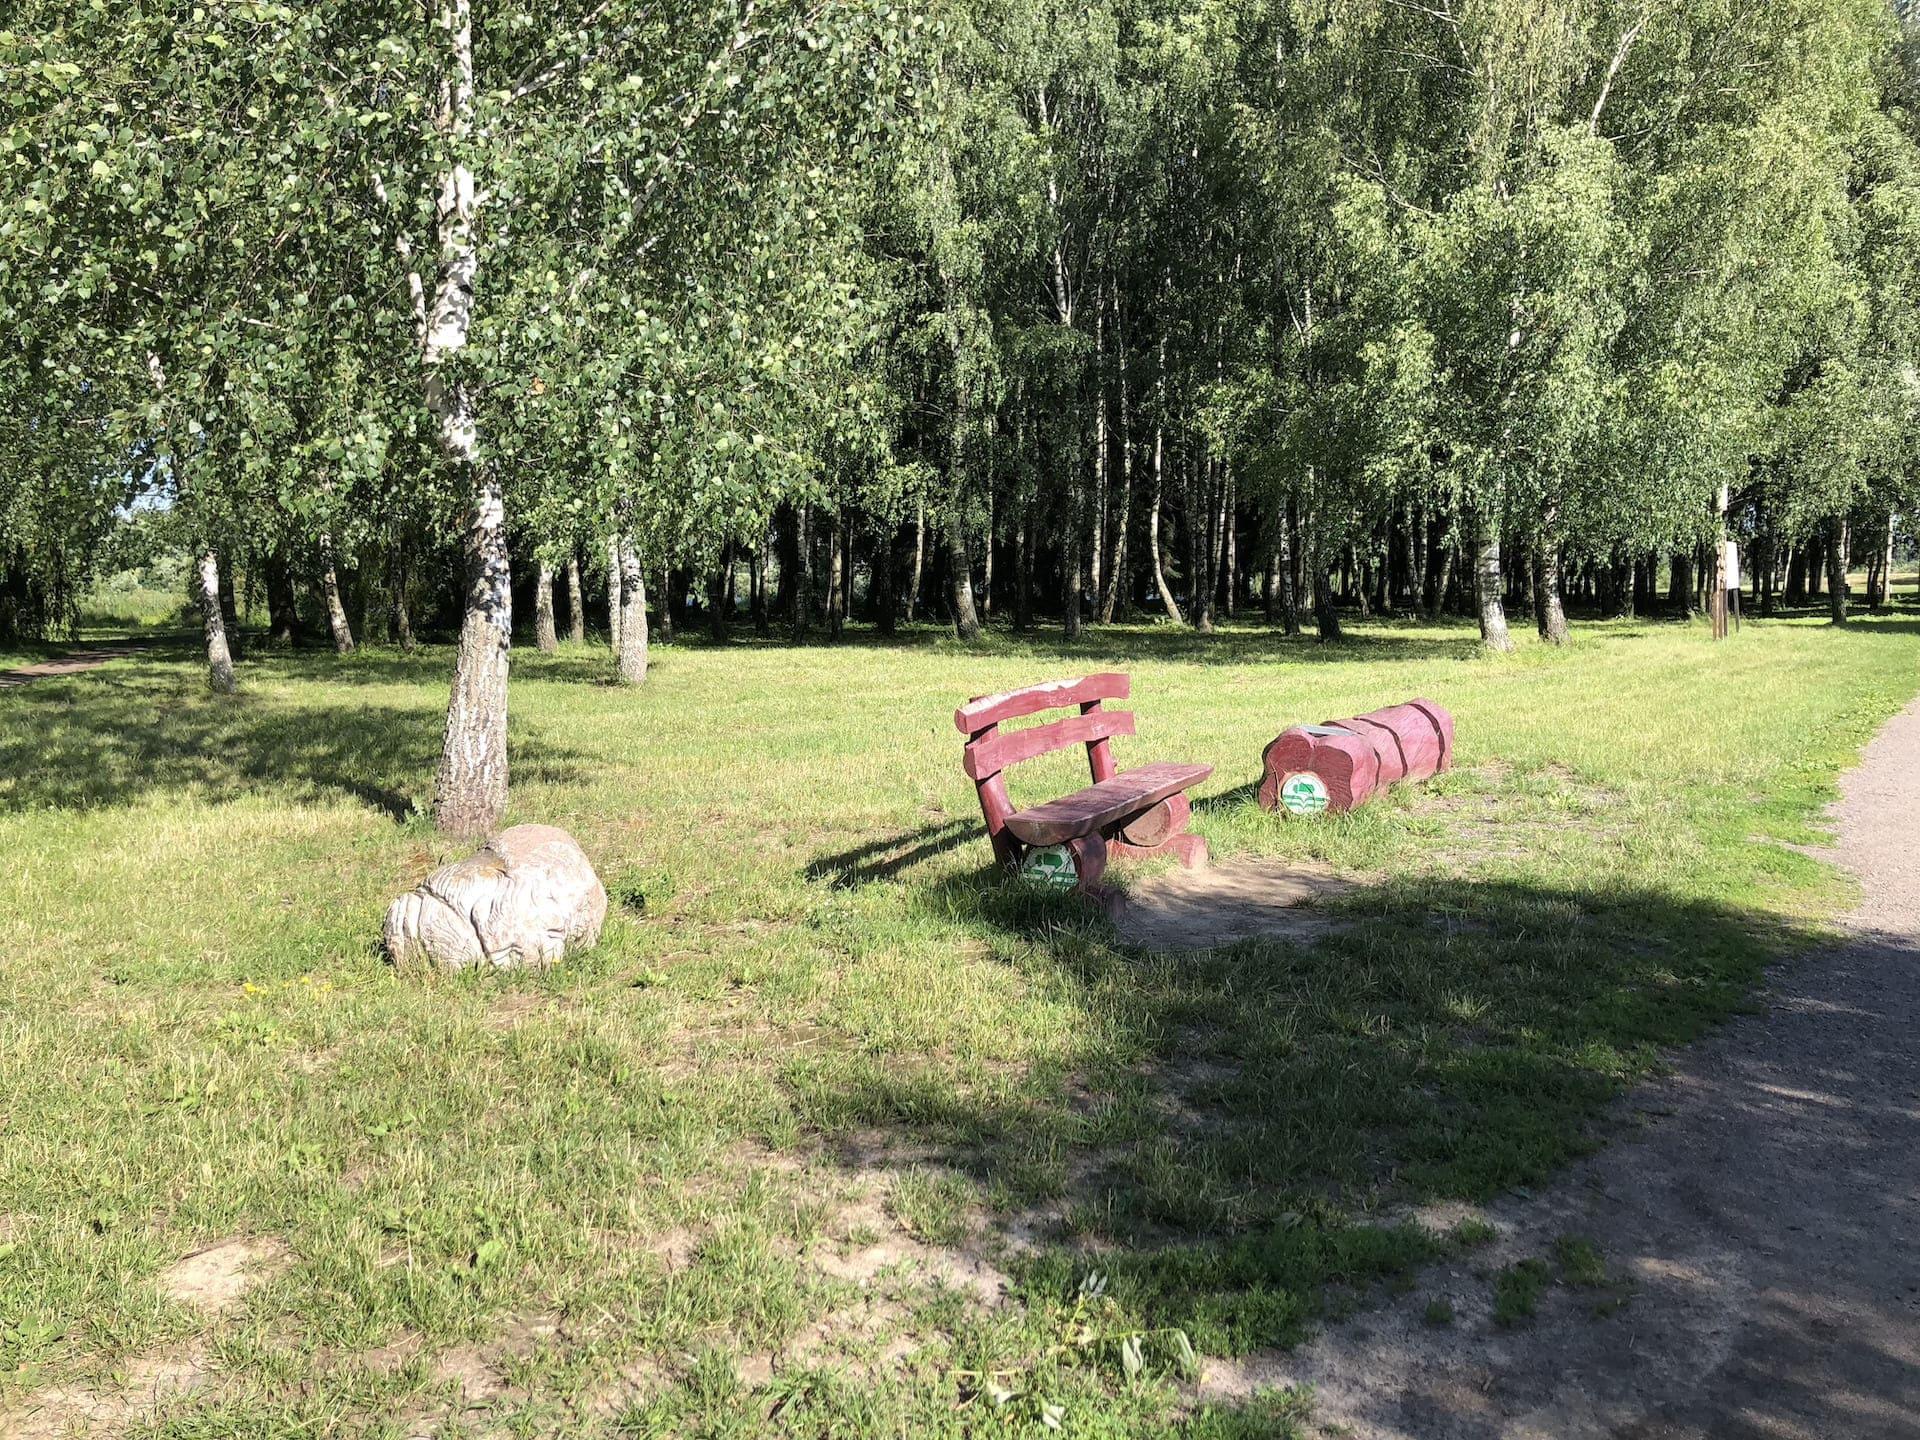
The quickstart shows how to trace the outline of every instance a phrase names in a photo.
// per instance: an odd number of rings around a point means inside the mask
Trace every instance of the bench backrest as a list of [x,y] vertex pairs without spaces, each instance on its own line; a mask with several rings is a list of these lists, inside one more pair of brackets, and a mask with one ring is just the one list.
[[[1049,682],[1002,694],[975,698],[956,709],[955,728],[969,737],[963,753],[963,771],[976,782],[989,831],[1000,850],[1005,819],[1014,812],[1001,773],[1009,767],[1075,744],[1086,744],[1092,780],[1096,783],[1113,778],[1118,771],[1108,745],[1110,737],[1136,733],[1132,712],[1103,710],[1104,701],[1129,698],[1130,678],[1124,673],[1102,673],[1078,679]],[[1067,707],[1079,712],[1061,719],[1004,733],[999,728],[1003,722]]]

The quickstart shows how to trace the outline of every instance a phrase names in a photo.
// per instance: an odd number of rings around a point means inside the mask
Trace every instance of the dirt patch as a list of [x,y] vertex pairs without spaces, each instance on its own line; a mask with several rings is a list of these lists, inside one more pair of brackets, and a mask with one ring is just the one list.
[[117,646],[73,652],[53,659],[6,671],[0,673],[0,689],[16,688],[40,679],[72,675],[96,669],[112,660],[129,657],[140,652],[140,646]]
[[[1920,812],[1920,703],[1890,723],[1842,785],[1834,858],[1856,873],[1865,892],[1847,941],[1777,972],[1765,1014],[1741,1019],[1675,1057],[1671,1076],[1641,1087],[1620,1106],[1621,1123],[1646,1122],[1536,1196],[1507,1196],[1487,1211],[1496,1235],[1487,1245],[1423,1274],[1410,1296],[1334,1328],[1302,1349],[1209,1364],[1200,1391],[1226,1399],[1278,1385],[1313,1385],[1321,1431],[1358,1440],[1891,1440],[1920,1435],[1920,1259],[1909,1239],[1920,1232],[1920,847],[1911,844],[1913,816]],[[1531,1314],[1501,1306],[1502,1283],[1523,1263],[1544,1279]],[[1479,1218],[1437,1211],[1430,1220]]]
[[1225,862],[1196,870],[1173,869],[1147,878],[1112,902],[1111,915],[1124,943],[1159,950],[1206,949],[1252,939],[1274,939],[1310,945],[1336,927],[1335,919],[1312,908],[1316,902],[1346,894],[1356,886],[1327,866],[1310,863],[1251,859]]
[[558,1318],[551,1315],[537,1315],[516,1320],[502,1333],[482,1343],[455,1346],[437,1353],[431,1365],[434,1382],[452,1389],[456,1411],[484,1408],[510,1388],[502,1373],[510,1362],[533,1351],[537,1346],[561,1333]]
[[255,1284],[284,1268],[289,1258],[286,1247],[278,1241],[234,1237],[190,1254],[157,1276],[158,1287],[168,1300],[192,1306],[210,1315],[223,1315],[237,1308]]
[[129,1427],[149,1419],[166,1403],[201,1390],[212,1377],[204,1350],[193,1348],[135,1358],[119,1375],[97,1387],[54,1387],[30,1397],[17,1413],[0,1413],[0,1435],[9,1440],[69,1440],[73,1437],[102,1437],[120,1434]]

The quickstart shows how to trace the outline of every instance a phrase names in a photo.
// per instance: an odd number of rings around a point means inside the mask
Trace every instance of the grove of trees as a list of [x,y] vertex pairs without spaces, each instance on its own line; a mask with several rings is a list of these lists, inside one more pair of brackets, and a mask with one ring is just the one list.
[[1079,629],[1145,611],[1205,631],[1236,611],[1337,639],[1343,612],[1472,613],[1496,650],[1521,606],[1549,642],[1567,638],[1566,598],[1597,614],[1693,608],[1721,588],[1722,539],[1739,540],[1759,609],[1821,597],[1845,620],[1848,567],[1865,559],[1870,604],[1885,602],[1897,530],[1920,498],[1920,148],[1914,51],[1888,0],[775,0],[454,0],[177,3],[17,0],[0,35],[0,609],[0,634],[61,629],[131,503],[191,554],[213,685],[234,687],[236,583],[266,604],[270,644],[295,640],[304,588],[342,651],[371,623],[404,645],[428,625],[459,635],[435,813],[456,834],[485,831],[505,809],[508,652],[517,600],[543,648],[601,618],[622,681],[644,681],[649,637],[689,617],[794,634],[936,614],[969,639],[989,620]]

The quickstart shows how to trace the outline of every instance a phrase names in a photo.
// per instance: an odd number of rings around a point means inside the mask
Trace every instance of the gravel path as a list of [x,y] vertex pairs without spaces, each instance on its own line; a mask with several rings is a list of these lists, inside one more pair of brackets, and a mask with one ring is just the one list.
[[[1676,1057],[1674,1073],[1631,1097],[1649,1124],[1582,1163],[1547,1191],[1491,1210],[1502,1238],[1470,1261],[1428,1276],[1415,1296],[1335,1328],[1302,1350],[1212,1367],[1203,1387],[1224,1397],[1273,1383],[1315,1385],[1319,1424],[1353,1440],[1682,1440],[1864,1440],[1920,1437],[1920,701],[1884,728],[1842,784],[1831,857],[1860,877],[1864,896],[1842,943],[1776,974],[1765,1015],[1740,1020]],[[1531,1323],[1509,1330],[1492,1324],[1490,1269],[1549,1252],[1565,1233],[1591,1238],[1613,1275],[1627,1280],[1626,1303],[1604,1314],[1604,1292],[1554,1285]],[[1457,1318],[1448,1326],[1426,1324],[1425,1306],[1436,1294],[1451,1298]]]

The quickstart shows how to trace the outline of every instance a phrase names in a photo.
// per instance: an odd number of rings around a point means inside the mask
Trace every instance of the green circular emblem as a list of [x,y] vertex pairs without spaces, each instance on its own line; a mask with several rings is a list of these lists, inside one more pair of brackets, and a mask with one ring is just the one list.
[[1286,774],[1280,788],[1281,803],[1289,814],[1307,815],[1323,813],[1328,807],[1330,796],[1325,782],[1315,772],[1303,771]]
[[1020,874],[1029,882],[1046,889],[1071,890],[1078,884],[1078,874],[1071,851],[1065,845],[1033,849],[1025,856],[1020,867]]

